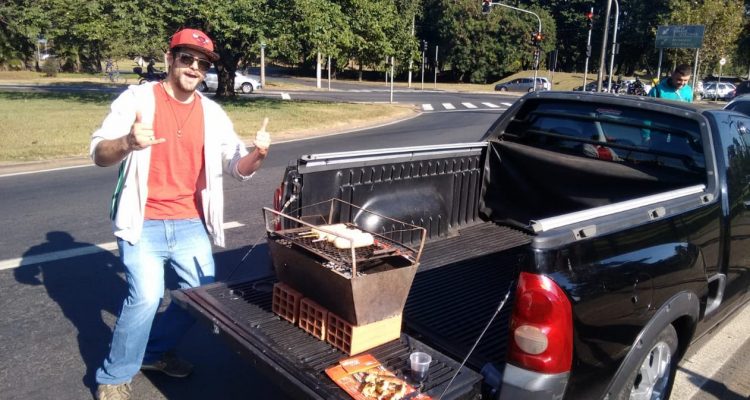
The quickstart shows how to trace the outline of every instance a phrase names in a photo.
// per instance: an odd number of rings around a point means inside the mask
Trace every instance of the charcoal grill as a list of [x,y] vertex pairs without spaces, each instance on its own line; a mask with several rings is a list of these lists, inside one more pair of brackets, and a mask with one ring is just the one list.
[[[278,279],[310,298],[353,325],[363,325],[382,320],[401,313],[418,266],[426,236],[426,229],[386,217],[338,199],[332,199],[293,211],[287,214],[264,207],[264,215],[271,257]],[[314,229],[335,235],[320,225],[343,224],[373,235],[374,241],[372,245],[356,248],[353,241],[348,248],[338,248],[333,244],[312,234]]]

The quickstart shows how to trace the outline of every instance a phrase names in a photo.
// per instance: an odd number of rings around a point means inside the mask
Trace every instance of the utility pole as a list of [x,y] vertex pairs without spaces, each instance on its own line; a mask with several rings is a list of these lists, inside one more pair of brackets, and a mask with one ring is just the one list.
[[437,89],[437,84],[438,64],[438,47],[436,44],[435,49],[435,54],[434,73],[434,88]]
[[614,25],[613,33],[611,54],[609,70],[608,84],[607,88],[609,93],[611,92],[612,82],[613,68],[615,55],[617,52],[618,45],[617,44],[617,36],[619,13],[619,4],[618,0],[614,0],[616,8],[615,20]]
[[260,60],[260,72],[261,86],[264,90],[266,86],[265,77],[265,54],[264,56],[266,46],[265,42],[261,42],[260,47],[261,47]]
[[390,102],[392,105],[393,101],[394,80],[394,78],[393,80],[394,74],[394,68],[395,60],[394,56],[390,56],[390,69],[391,73],[390,88]]
[[424,90],[424,78],[425,60],[427,45],[427,41],[425,40],[423,41],[422,52],[422,58],[421,79],[421,89],[419,90]]
[[[409,57],[408,78],[408,88],[411,88],[412,84],[412,76],[413,60],[411,54]],[[415,15],[413,15],[412,21],[412,25],[411,32],[413,38],[415,34]]]
[[612,0],[608,0],[605,15],[605,22],[602,42],[601,49],[599,70],[597,80],[597,92],[600,92],[602,88],[603,74],[605,70],[606,49],[607,47],[609,20]]

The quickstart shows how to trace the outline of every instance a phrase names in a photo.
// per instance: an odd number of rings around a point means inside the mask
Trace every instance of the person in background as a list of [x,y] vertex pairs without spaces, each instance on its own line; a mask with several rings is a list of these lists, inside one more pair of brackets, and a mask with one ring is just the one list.
[[219,57],[210,38],[202,31],[184,28],[172,36],[167,55],[168,76],[164,81],[129,87],[112,104],[110,113],[92,135],[90,154],[96,165],[105,167],[120,163],[119,177],[112,200],[111,218],[129,290],[114,328],[109,354],[96,372],[97,400],[123,400],[131,397],[130,381],[139,370],[154,370],[173,377],[186,377],[192,372],[192,365],[176,356],[173,349],[195,320],[173,302],[156,321],[155,316],[164,294],[164,270],[167,266],[175,270],[181,288],[190,288],[214,281],[215,269],[210,238],[216,246],[224,246],[222,172],[245,182],[259,169],[269,150],[270,136],[265,130],[268,120],[264,120],[261,130],[256,134],[253,151],[249,152],[236,133],[229,118],[219,105],[196,91],[209,68]]
[[158,71],[157,71],[155,67],[155,63],[154,59],[150,59],[148,64],[147,67],[147,79],[150,80],[155,80],[156,75]]
[[688,84],[692,73],[689,65],[685,64],[680,64],[675,69],[670,76],[663,79],[649,91],[648,96],[665,99],[687,102],[693,102],[693,91],[690,85]]

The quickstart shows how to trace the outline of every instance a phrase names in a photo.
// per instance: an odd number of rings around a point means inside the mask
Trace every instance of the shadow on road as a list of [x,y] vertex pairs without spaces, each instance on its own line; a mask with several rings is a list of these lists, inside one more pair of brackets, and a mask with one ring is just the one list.
[[[11,388],[10,398],[32,394],[31,398],[79,398],[95,391],[95,372],[107,355],[115,321],[127,292],[123,266],[116,255],[108,251],[56,260],[35,262],[50,253],[78,249],[93,245],[77,241],[67,232],[51,231],[46,234],[46,241],[31,247],[25,252],[20,266],[14,270],[14,278],[21,285],[6,294],[15,298],[9,301],[14,311],[4,310],[14,323],[8,323],[9,331],[0,333],[14,339],[8,343],[9,360],[20,360],[11,375],[23,378],[21,382],[3,384],[3,390]],[[178,353],[195,365],[195,372],[187,379],[175,379],[156,373],[138,373],[133,380],[134,395],[138,398],[196,400],[210,398],[241,398],[247,396],[249,389],[257,399],[284,399],[278,388],[258,375],[252,366],[234,352],[205,326],[197,323],[186,335],[178,347]],[[249,247],[215,253],[218,279],[245,279],[270,273],[268,249],[264,243],[248,254]],[[176,274],[167,267],[164,283],[168,290],[177,289]],[[32,328],[18,320],[30,317]],[[160,311],[170,302],[167,292]],[[46,296],[34,287],[46,289]]]
[[688,375],[688,380],[693,384],[701,388],[700,397],[702,399],[731,400],[744,400],[749,399],[744,396],[735,392],[726,386],[726,384],[708,378],[683,367],[677,368],[684,374]]
[[[91,389],[95,387],[94,373],[108,352],[109,341],[111,337],[111,329],[103,318],[107,316],[116,316],[119,312],[122,300],[127,292],[126,283],[117,274],[122,271],[122,266],[118,259],[111,252],[102,252],[96,259],[94,264],[79,264],[52,262],[31,263],[15,269],[15,279],[22,284],[35,286],[43,285],[46,289],[49,298],[56,302],[63,314],[74,326],[77,331],[77,337],[81,358],[86,368],[86,372],[82,380],[83,384]],[[24,260],[40,255],[63,250],[74,249],[93,245],[87,243],[77,242],[69,233],[58,231],[51,231],[46,234],[47,241],[29,248],[23,255]],[[93,259],[88,256],[66,260],[89,260]]]

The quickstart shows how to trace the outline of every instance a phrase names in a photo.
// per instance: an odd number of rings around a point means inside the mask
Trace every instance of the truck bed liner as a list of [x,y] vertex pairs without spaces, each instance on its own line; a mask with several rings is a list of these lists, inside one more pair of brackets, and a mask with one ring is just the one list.
[[[404,312],[405,331],[410,332],[420,332],[419,338],[457,359],[464,358],[497,308],[512,282],[517,279],[522,247],[531,242],[531,236],[518,230],[488,222],[461,229],[459,236],[428,243],[425,248],[420,268],[413,282]],[[487,362],[505,360],[506,335],[485,335],[467,364],[478,370]],[[508,302],[490,327],[491,332],[507,332],[513,299],[511,295]]]
[[[485,223],[463,229],[458,236],[429,243],[425,248],[423,270],[417,274],[405,310],[405,331],[400,338],[369,351],[390,369],[403,372],[410,352],[416,349],[426,350],[433,355],[434,362],[424,388],[433,397],[439,396],[459,366],[455,359],[462,360],[503,297],[517,271],[515,258],[508,257],[509,269],[497,263],[497,257],[491,258],[484,255],[529,242],[527,234],[490,223]],[[173,293],[173,299],[202,320],[212,325],[215,333],[224,335],[237,351],[249,357],[259,370],[273,372],[267,374],[294,397],[330,399],[345,399],[350,398],[324,374],[324,370],[347,356],[326,343],[318,340],[271,313],[271,296],[274,277],[249,282],[229,283],[221,282]],[[481,375],[464,366],[444,398],[476,398],[480,391]],[[504,356],[504,344],[483,340],[471,362],[478,367],[484,361]],[[438,344],[436,349],[409,335],[412,327],[430,335],[422,337]],[[508,312],[506,310],[494,324],[499,329],[507,325]],[[457,294],[474,300],[461,302],[464,307],[455,307]],[[455,268],[461,269],[461,279],[456,279]],[[440,352],[446,350],[453,354],[449,357]]]

